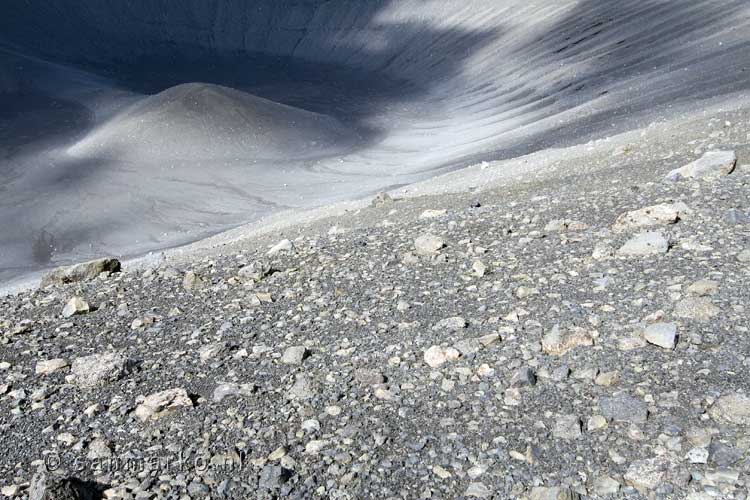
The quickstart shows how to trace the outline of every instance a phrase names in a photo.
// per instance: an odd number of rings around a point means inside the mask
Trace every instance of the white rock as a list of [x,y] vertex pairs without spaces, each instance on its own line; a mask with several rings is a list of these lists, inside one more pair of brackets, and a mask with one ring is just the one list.
[[425,219],[436,218],[441,217],[447,215],[447,210],[441,209],[442,210],[429,209],[422,212],[419,217],[421,219]]
[[473,271],[476,277],[482,277],[486,274],[487,270],[487,266],[482,262],[478,260],[473,263],[472,268]]
[[644,232],[636,235],[629,240],[618,250],[618,254],[624,256],[644,256],[668,253],[669,247],[669,241],[661,232],[655,231],[650,232]]
[[574,440],[580,438],[582,434],[581,429],[581,421],[576,415],[565,415],[559,417],[556,421],[553,430],[553,436],[560,439]]
[[324,440],[312,440],[306,444],[305,449],[305,453],[310,454],[316,454],[323,450],[328,444],[328,442]]
[[661,204],[647,207],[622,214],[615,222],[612,227],[612,232],[621,232],[633,229],[661,225],[674,224],[687,213],[691,210],[682,202],[670,204]]
[[294,250],[294,246],[292,242],[288,239],[284,239],[272,247],[267,253],[267,255],[272,256],[277,254],[281,252],[290,252]]
[[122,354],[115,352],[107,352],[109,353],[96,354],[78,358],[72,362],[70,380],[81,388],[90,388],[116,381],[126,373],[129,363],[128,359]]
[[177,389],[171,389],[152,394],[146,397],[142,403],[135,408],[135,416],[142,421],[155,420],[166,416],[180,408],[193,407],[193,403],[184,389],[179,388]]
[[463,317],[458,316],[454,317],[444,318],[434,325],[433,330],[460,331],[468,326],[468,323]]
[[558,325],[554,325],[552,329],[543,336],[542,341],[542,348],[545,353],[555,356],[561,356],[571,350],[583,346],[589,346],[593,345],[593,339],[588,332],[578,327],[573,327],[563,333]]
[[684,179],[698,178],[707,179],[715,179],[732,173],[737,163],[737,158],[734,151],[711,151],[705,153],[701,158],[689,164],[677,169],[673,170],[666,175],[666,180],[671,181],[678,181]]
[[464,495],[471,498],[491,498],[493,493],[487,486],[480,482],[472,482],[468,487]]
[[293,346],[286,349],[280,361],[284,364],[293,365],[297,365],[301,364],[308,350],[303,346]]
[[619,491],[621,486],[619,482],[612,478],[608,476],[603,476],[595,478],[593,487],[596,494],[602,497],[610,497],[617,494]]
[[661,458],[654,458],[650,459],[635,461],[628,468],[624,478],[627,484],[637,489],[641,494],[645,494],[650,490],[657,488],[663,481],[667,465],[666,461]]
[[687,289],[688,293],[698,296],[707,296],[715,294],[718,290],[719,286],[719,282],[703,279],[705,280],[700,280],[690,285]]
[[556,487],[533,487],[529,496],[529,500],[576,500],[580,497],[576,493],[572,492],[568,487],[563,487],[560,486]]
[[121,271],[121,264],[116,258],[103,258],[57,269],[46,275],[43,279],[40,286],[43,287],[53,284],[63,284],[86,281],[90,281],[99,275],[106,272],[112,273]]
[[750,426],[750,396],[739,392],[725,395],[719,398],[709,410],[711,417],[721,422],[729,422],[737,425],[746,426]]
[[432,346],[424,352],[423,358],[426,364],[432,368],[436,368],[442,365],[448,361],[454,361],[460,357],[459,351],[452,347],[446,348],[439,346]]
[[673,323],[655,323],[646,327],[644,334],[644,339],[650,343],[666,349],[674,349],[676,344],[677,336],[677,325]]
[[720,314],[721,310],[706,297],[688,297],[678,302],[675,306],[674,312],[676,316],[683,318],[693,319],[704,322],[709,320]]
[[693,448],[687,453],[685,458],[692,464],[707,464],[709,456],[709,451],[704,448]]
[[59,358],[55,359],[45,360],[38,361],[35,368],[35,372],[37,375],[50,374],[58,371],[70,365],[65,359]]
[[82,297],[76,296],[69,300],[63,309],[62,314],[63,317],[67,318],[71,317],[75,315],[80,315],[88,313],[90,310],[90,306]]
[[421,255],[432,255],[438,253],[441,249],[445,247],[445,243],[443,239],[437,236],[430,234],[426,234],[415,239],[414,244],[416,252]]

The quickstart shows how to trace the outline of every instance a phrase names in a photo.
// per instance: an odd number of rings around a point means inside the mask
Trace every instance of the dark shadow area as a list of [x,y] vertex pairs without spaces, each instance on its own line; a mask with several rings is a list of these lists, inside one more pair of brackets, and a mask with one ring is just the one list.
[[[79,103],[43,94],[30,87],[25,87],[14,93],[0,93],[0,159],[10,158],[31,146],[42,149],[50,143],[57,143],[71,140],[92,127],[95,119],[89,109]],[[7,173],[0,171],[3,175]]]
[[580,0],[573,9],[543,36],[531,41],[522,74],[540,67],[568,67],[576,69],[562,75],[552,84],[540,85],[529,78],[516,104],[544,109],[552,116],[595,104],[578,116],[567,116],[564,122],[545,127],[543,131],[513,138],[492,154],[483,151],[473,159],[504,159],[548,148],[569,146],[648,125],[661,115],[667,119],[670,110],[701,109],[700,101],[750,89],[750,41],[745,30],[732,27],[750,15],[747,2],[743,0],[716,2],[693,0],[681,2],[626,2],[610,0]]
[[[494,30],[441,29],[412,21],[385,23],[377,21],[378,14],[389,7],[395,0],[264,0],[249,2],[218,0],[137,0],[133,2],[34,0],[0,6],[0,39],[22,51],[78,67],[108,77],[126,89],[143,94],[154,94],[181,83],[206,82],[235,88],[281,103],[333,116],[359,129],[365,135],[379,133],[366,119],[390,105],[416,102],[436,84],[459,77],[465,60],[500,35]],[[426,61],[418,47],[427,45],[431,52],[448,56],[432,60],[428,71],[417,71]]]

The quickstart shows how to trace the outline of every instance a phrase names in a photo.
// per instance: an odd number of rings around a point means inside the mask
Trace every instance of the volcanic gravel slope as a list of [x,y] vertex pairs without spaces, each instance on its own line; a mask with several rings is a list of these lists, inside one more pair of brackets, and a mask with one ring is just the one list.
[[[701,108],[703,99],[725,97],[748,89],[750,6],[746,0],[623,1],[619,0],[282,0],[140,0],[124,2],[93,0],[31,0],[2,3],[0,18],[0,282],[57,265],[109,254],[132,256],[187,243],[287,208],[306,208],[370,195],[381,189],[405,185],[480,161],[508,158],[550,147],[562,147],[608,136]],[[194,110],[206,119],[199,124],[189,112],[165,113],[165,100],[185,90],[185,85],[223,91],[203,95]],[[325,123],[312,131],[309,112]]]
[[[467,192],[402,199],[379,195],[371,207],[220,248],[204,259],[183,255],[146,269],[129,268],[85,282],[49,286],[0,301],[0,474],[3,494],[12,497],[66,491],[70,498],[361,498],[527,498],[532,500],[590,498],[747,498],[750,479],[750,389],[747,321],[750,277],[750,106],[656,126],[570,151],[532,175]],[[709,151],[733,151],[738,160],[712,178],[665,180],[666,175]],[[510,168],[511,161],[484,165],[484,179]],[[529,157],[527,162],[545,162],[542,154]]]

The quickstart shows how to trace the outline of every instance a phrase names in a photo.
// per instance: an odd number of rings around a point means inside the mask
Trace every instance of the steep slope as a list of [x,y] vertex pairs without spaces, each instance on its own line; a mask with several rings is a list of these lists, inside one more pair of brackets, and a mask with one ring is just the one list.
[[[628,1],[610,0],[468,0],[462,3],[443,0],[184,0],[138,0],[126,2],[33,0],[0,6],[0,43],[29,58],[0,83],[14,101],[19,94],[42,97],[27,103],[44,127],[28,127],[23,110],[2,116],[0,147],[0,225],[11,228],[0,234],[0,274],[11,267],[29,269],[106,252],[128,255],[184,243],[285,207],[304,208],[363,196],[387,187],[404,185],[482,161],[513,157],[544,149],[566,147],[701,111],[714,104],[737,108],[750,87],[750,4],[743,0]],[[29,248],[46,233],[65,244],[55,245],[46,263],[33,262]],[[50,130],[28,143],[16,129]],[[54,62],[54,69],[29,70],[40,58]],[[203,92],[182,84],[204,81]],[[58,104],[71,113],[53,111]]]

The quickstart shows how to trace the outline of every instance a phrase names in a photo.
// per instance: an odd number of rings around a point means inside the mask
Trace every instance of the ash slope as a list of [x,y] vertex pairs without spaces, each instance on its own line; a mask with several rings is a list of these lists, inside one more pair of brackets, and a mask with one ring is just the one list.
[[351,130],[333,118],[276,103],[232,89],[215,85],[193,83],[180,85],[144,99],[87,134],[84,139],[71,147],[67,152],[76,157],[141,162],[155,164],[176,161],[190,161],[213,162],[242,159],[251,161],[264,160],[300,160],[343,153],[358,141]]
[[[20,54],[2,75],[3,102],[23,102],[44,127],[42,137],[20,131],[40,129],[25,122],[30,113],[4,115],[0,124],[0,227],[0,279],[56,264],[103,254],[132,255],[184,243],[285,208],[304,208],[360,197],[386,187],[408,184],[479,161],[511,157],[546,148],[570,146],[703,109],[705,99],[725,99],[748,90],[750,7],[746,1],[689,0],[676,4],[657,0],[635,2],[568,0],[553,3],[541,0],[401,1],[187,1],[120,2],[38,0],[6,3],[0,9],[0,41]],[[228,160],[223,147],[234,153],[250,145],[241,140],[204,141],[189,124],[185,144],[160,146],[161,137],[100,137],[116,113],[180,84],[204,82],[334,118],[362,138],[353,149],[331,149],[315,159],[296,160],[310,137],[306,134],[284,152],[292,127],[282,123],[274,161]],[[227,109],[213,109],[214,126],[226,130],[223,119],[236,120]],[[201,156],[201,168],[188,161],[178,161],[179,148]],[[74,145],[86,145],[82,155],[67,154]],[[101,158],[97,147],[104,142],[109,151]],[[132,152],[139,162],[125,161]]]

